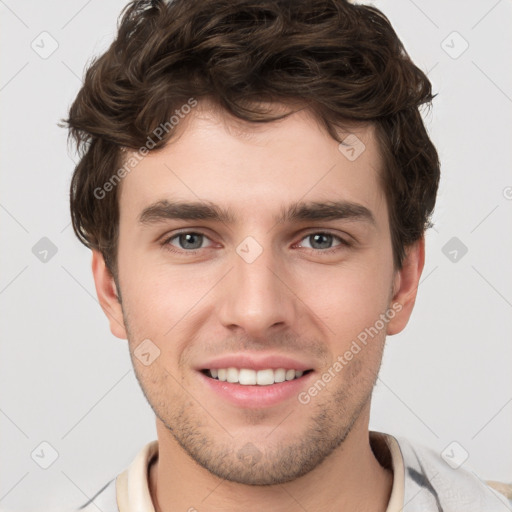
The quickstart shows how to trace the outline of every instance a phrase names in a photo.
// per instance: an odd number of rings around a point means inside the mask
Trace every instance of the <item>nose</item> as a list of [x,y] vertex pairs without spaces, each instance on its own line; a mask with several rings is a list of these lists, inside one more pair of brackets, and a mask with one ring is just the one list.
[[288,277],[283,265],[270,249],[266,249],[253,261],[247,260],[235,253],[233,259],[233,267],[222,284],[222,296],[218,298],[221,302],[219,309],[220,320],[223,326],[231,330],[242,330],[246,336],[256,339],[262,339],[269,335],[269,330],[273,330],[291,328],[294,323],[297,307],[294,295],[287,285]]

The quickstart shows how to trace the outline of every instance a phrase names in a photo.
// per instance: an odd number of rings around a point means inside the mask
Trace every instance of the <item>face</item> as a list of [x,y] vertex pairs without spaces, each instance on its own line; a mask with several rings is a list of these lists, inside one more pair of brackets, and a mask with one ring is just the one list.
[[[269,484],[289,481],[313,469],[345,441],[352,429],[367,429],[370,396],[380,365],[385,336],[403,329],[411,309],[400,298],[408,279],[394,270],[387,206],[379,181],[381,160],[372,126],[350,129],[359,140],[353,149],[338,145],[304,109],[280,121],[258,125],[239,123],[200,104],[183,122],[183,129],[162,151],[149,153],[123,181],[120,196],[118,282],[122,299],[121,322],[110,321],[113,333],[127,338],[137,378],[160,423],[191,458],[221,478],[248,484]],[[101,288],[98,266],[95,273],[97,287]]]

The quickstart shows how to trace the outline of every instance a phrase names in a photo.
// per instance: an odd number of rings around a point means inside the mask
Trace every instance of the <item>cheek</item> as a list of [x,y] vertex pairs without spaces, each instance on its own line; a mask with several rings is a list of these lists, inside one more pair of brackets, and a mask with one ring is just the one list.
[[[196,277],[198,272],[185,271],[178,266],[174,266],[158,264],[152,265],[142,261],[134,261],[129,262],[125,261],[125,267],[120,268],[120,277],[123,300],[123,308],[126,322],[128,323],[130,340],[133,350],[143,339],[150,339],[159,349],[163,355],[181,353],[185,348],[193,333],[189,332],[192,319],[200,310],[201,300],[211,287],[210,281],[203,275]],[[179,362],[179,357],[165,357],[167,364],[171,361]]]
[[383,271],[386,267],[382,259],[374,258],[368,259],[342,264],[337,267],[311,267],[301,278],[303,290],[300,296],[305,296],[305,301],[318,318],[322,320],[326,333],[333,337],[344,339],[351,336],[356,336],[363,329],[372,325],[387,308],[392,275],[388,275]]
[[141,250],[137,250],[128,240],[123,247],[120,241],[119,262],[120,283],[123,293],[123,299],[130,312],[130,316],[154,321],[161,316],[179,314],[182,305],[188,301],[189,296],[193,298],[196,283],[187,278],[182,266],[162,263],[162,259],[155,258],[152,254],[146,254]]

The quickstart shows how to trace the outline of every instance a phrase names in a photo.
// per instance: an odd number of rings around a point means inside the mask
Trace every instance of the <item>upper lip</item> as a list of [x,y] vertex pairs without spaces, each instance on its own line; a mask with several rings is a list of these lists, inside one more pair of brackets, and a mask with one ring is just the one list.
[[238,353],[236,354],[229,354],[210,359],[197,367],[198,370],[220,369],[233,367],[240,369],[251,369],[255,370],[272,369],[276,370],[281,368],[302,371],[311,370],[313,365],[300,361],[293,357],[277,354],[257,354]]

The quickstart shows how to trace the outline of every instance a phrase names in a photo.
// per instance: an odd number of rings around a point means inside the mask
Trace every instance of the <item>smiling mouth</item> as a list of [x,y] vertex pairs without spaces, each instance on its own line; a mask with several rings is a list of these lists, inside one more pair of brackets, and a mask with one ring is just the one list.
[[256,370],[244,368],[239,369],[234,367],[228,367],[230,368],[209,369],[202,370],[202,373],[208,377],[218,381],[239,384],[245,386],[266,386],[298,379],[311,372],[312,370],[301,371],[293,369],[284,369],[286,368]]

